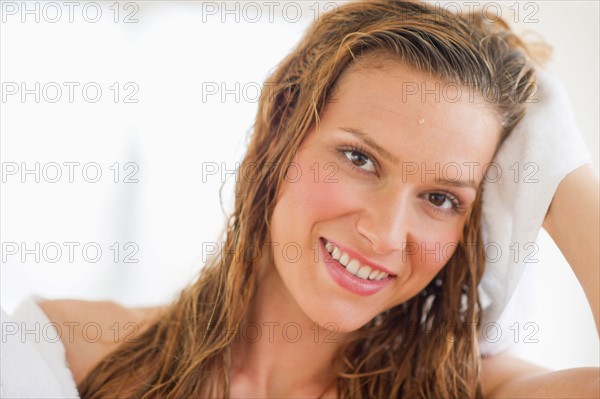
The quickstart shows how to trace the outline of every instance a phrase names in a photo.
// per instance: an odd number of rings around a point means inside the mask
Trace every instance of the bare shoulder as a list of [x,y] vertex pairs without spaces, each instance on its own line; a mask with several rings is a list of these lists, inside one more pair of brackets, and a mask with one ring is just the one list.
[[508,354],[500,354],[495,356],[482,359],[482,370],[481,381],[484,398],[598,398],[600,393],[600,369],[595,367],[581,367],[558,370],[551,370],[543,368]]
[[546,374],[548,370],[506,353],[501,353],[494,356],[482,358],[481,380],[484,398],[496,397],[497,393],[503,390],[505,386],[510,384],[524,377],[528,377],[535,375]]
[[127,308],[115,302],[109,301],[59,300],[49,300],[38,303],[41,308],[57,329],[65,348],[67,361],[77,384],[88,374],[98,362],[116,348],[119,344],[135,337],[149,327],[158,316],[163,307],[133,308]]

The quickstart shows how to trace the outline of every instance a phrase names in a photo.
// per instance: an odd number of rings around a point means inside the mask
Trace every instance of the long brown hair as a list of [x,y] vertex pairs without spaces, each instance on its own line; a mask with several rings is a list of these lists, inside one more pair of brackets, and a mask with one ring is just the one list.
[[[359,56],[378,51],[445,81],[467,85],[486,97],[489,87],[494,91],[493,109],[500,115],[502,123],[501,143],[524,115],[527,102],[534,90],[535,72],[531,52],[502,19],[491,20],[477,13],[458,15],[432,5],[414,1],[373,0],[346,3],[325,14],[311,26],[296,48],[278,65],[261,97],[251,139],[241,166],[272,164],[270,173],[257,174],[253,179],[238,179],[235,189],[235,205],[224,231],[225,242],[220,254],[204,266],[195,282],[183,290],[154,323],[134,342],[124,343],[100,362],[78,386],[82,398],[103,398],[118,395],[140,398],[192,398],[229,396],[232,332],[241,323],[256,290],[258,266],[255,257],[244,256],[249,246],[263,247],[269,235],[269,223],[283,178],[301,143],[318,119],[333,91],[338,77]],[[358,330],[340,349],[332,367],[336,370],[338,396],[346,398],[401,397],[414,398],[481,397],[476,333],[479,317],[477,287],[485,267],[480,232],[481,191],[462,232],[460,242],[449,261],[432,282],[417,296],[380,314]]]

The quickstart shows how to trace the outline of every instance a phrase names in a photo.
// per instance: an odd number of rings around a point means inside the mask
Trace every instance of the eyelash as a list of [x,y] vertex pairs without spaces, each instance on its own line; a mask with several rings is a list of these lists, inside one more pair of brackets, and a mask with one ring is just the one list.
[[430,195],[434,194],[443,195],[453,204],[452,208],[448,209],[444,209],[431,204],[432,207],[435,212],[444,215],[448,215],[452,216],[465,212],[462,206],[462,202],[457,196],[450,192],[444,191],[436,191],[425,194]]
[[[379,165],[370,154],[368,150],[357,144],[352,144],[347,147],[343,147],[339,149],[340,156],[344,162],[345,162],[353,169],[362,174],[367,175],[378,175]],[[345,154],[351,152],[359,154],[363,156],[372,162],[377,172],[369,172],[355,165]]]
[[[379,165],[365,148],[358,144],[352,144],[346,147],[342,147],[338,149],[340,157],[350,168],[361,174],[369,176],[370,175],[375,175],[379,176],[378,169],[379,171]],[[462,202],[458,196],[451,192],[445,191],[436,191],[425,194],[427,196],[437,194],[446,196],[446,198],[452,202],[453,206],[449,209],[443,209],[428,202],[430,206],[436,213],[447,216],[453,216],[465,212],[462,206]],[[374,166],[377,172],[369,172],[355,165],[345,154],[349,152],[353,152],[361,155],[368,159]]]

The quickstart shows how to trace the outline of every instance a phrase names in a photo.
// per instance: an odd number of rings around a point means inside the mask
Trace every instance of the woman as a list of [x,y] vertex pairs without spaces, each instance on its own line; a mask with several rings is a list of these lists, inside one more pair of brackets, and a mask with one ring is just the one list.
[[[493,23],[475,14],[460,17],[415,1],[381,1],[348,3],[321,18],[269,79],[277,88],[261,98],[252,138],[240,170],[235,209],[226,228],[226,243],[220,255],[205,266],[196,282],[184,290],[176,301],[165,308],[126,310],[112,304],[45,302],[41,306],[54,322],[106,319],[106,324],[134,322],[138,328],[134,338],[121,343],[90,343],[79,337],[64,344],[82,397],[174,397],[467,397],[546,394],[541,389],[560,396],[594,394],[598,370],[569,370],[548,374],[542,369],[500,355],[481,359],[477,345],[479,310],[477,288],[484,270],[480,221],[482,188],[486,167],[526,112],[528,100],[535,93],[535,65],[525,45],[500,20]],[[586,194],[592,178],[588,168],[581,168],[562,182],[544,223],[579,276],[598,276],[588,265],[599,257],[592,241],[598,227],[580,227],[586,216],[565,212],[574,200],[592,207],[597,199]],[[584,287],[597,313],[597,290]],[[457,164],[459,173],[445,174],[449,164]],[[590,257],[584,260],[579,254],[586,246]]]

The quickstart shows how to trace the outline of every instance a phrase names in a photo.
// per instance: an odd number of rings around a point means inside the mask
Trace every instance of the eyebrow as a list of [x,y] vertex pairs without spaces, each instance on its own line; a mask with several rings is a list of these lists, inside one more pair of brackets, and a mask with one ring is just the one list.
[[[357,137],[372,148],[381,156],[391,162],[396,166],[400,163],[399,159],[369,137],[369,134],[357,128],[345,127],[340,127],[340,129],[349,133]],[[442,185],[456,187],[473,189],[477,191],[478,187],[474,181],[470,180],[466,181],[441,178],[436,178],[435,182]]]
[[372,139],[370,138],[368,134],[364,132],[359,129],[347,127],[340,127],[340,129],[352,134],[360,139],[371,147],[381,156],[396,165],[400,163],[399,159],[392,154],[377,143]]
[[478,188],[474,181],[470,180],[466,181],[459,180],[437,179],[434,181],[438,184],[449,186],[464,188],[471,188],[477,191],[479,189]]

